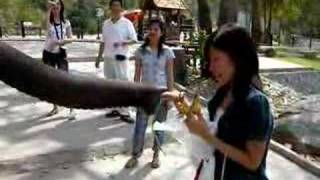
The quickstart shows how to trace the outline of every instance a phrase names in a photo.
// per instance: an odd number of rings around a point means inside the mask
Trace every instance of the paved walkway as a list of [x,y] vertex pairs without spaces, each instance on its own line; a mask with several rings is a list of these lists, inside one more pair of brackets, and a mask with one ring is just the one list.
[[303,66],[296,64],[283,61],[277,60],[276,58],[260,57],[259,58],[259,62],[260,70],[266,70],[266,71],[270,70],[274,70],[293,69],[297,69],[304,68]]
[[[160,169],[152,171],[148,164],[152,153],[150,148],[145,152],[137,169],[131,171],[122,169],[129,156],[129,152],[133,126],[121,122],[117,119],[108,119],[104,118],[105,110],[76,110],[77,116],[77,120],[71,122],[67,121],[67,110],[61,108],[62,111],[56,116],[49,118],[45,118],[42,116],[50,110],[51,105],[37,100],[21,93],[1,83],[0,84],[0,175],[0,179],[7,180],[45,180],[66,179],[89,180],[107,179],[124,180],[155,180],[159,179],[166,180],[186,180],[191,179],[195,169],[192,165],[185,151],[183,146],[175,142],[171,142],[164,147],[166,154],[161,156],[163,165]],[[299,167],[275,153],[271,152],[268,158],[268,173],[271,179],[317,180],[318,179]],[[80,74],[103,77],[101,70],[96,71],[92,62],[90,63],[71,63],[70,67],[73,74]],[[148,134],[147,147],[151,147],[151,135],[149,129]],[[131,66],[131,75],[133,71],[133,66]]]
[[[84,43],[76,42],[66,46],[68,49],[68,57],[71,58],[97,57],[99,48],[99,44],[97,43]],[[37,59],[41,59],[42,57],[42,51],[44,46],[44,42],[42,41],[27,41],[23,42],[19,41],[4,41],[6,42],[10,45],[16,48],[32,57]]]
[[[76,42],[69,45],[67,45],[68,51],[68,57],[72,59],[73,61],[79,59],[84,59],[87,61],[93,61],[98,54],[99,44],[95,43],[92,43]],[[42,49],[44,45],[44,42],[36,41],[28,41],[21,43],[23,42],[13,41],[8,41],[9,44],[27,54],[32,57],[37,59],[41,59],[42,55]],[[289,69],[287,70],[294,69],[298,69],[303,68],[302,66],[295,64],[277,60],[273,58],[260,57],[260,69],[264,71],[280,70]],[[130,49],[130,54],[132,55],[134,51],[138,46],[136,45],[131,48]]]

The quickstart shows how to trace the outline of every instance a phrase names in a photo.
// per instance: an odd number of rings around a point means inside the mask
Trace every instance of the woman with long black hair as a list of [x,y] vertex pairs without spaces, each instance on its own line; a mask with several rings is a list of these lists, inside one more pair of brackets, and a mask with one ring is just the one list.
[[[216,163],[214,175],[216,180],[267,180],[266,171],[266,159],[273,126],[273,118],[267,98],[259,86],[256,86],[253,80],[258,76],[259,68],[259,63],[256,48],[250,36],[245,29],[232,25],[226,25],[214,33],[207,39],[204,51],[208,64],[212,79],[216,82],[217,90],[215,95],[208,105],[210,121],[217,121],[218,125],[216,133],[211,133],[201,113],[197,114],[190,114],[187,118],[185,122],[190,132],[200,137],[206,142],[215,148],[214,154]],[[187,103],[183,96],[183,94],[177,91],[163,93],[163,98],[173,100],[179,110],[182,103]],[[200,164],[197,173],[201,172],[202,165]],[[195,178],[199,177],[198,173]]]
[[[42,59],[44,63],[50,66],[64,71],[68,71],[68,67],[67,54],[66,50],[64,46],[66,44],[71,43],[72,34],[72,30],[71,25],[69,21],[65,19],[64,14],[64,4],[62,0],[50,0],[49,5],[47,17],[47,31],[48,31],[44,49],[43,52],[43,57]],[[54,115],[58,113],[58,108],[55,104],[52,111],[48,113],[48,117]],[[70,109],[70,113],[69,120],[76,119],[72,109]]]
[[[148,25],[149,32],[148,36],[145,40],[144,44],[136,51],[136,55],[135,76],[134,78],[135,82],[139,82],[156,86],[161,87],[165,87],[169,89],[169,90],[173,90],[173,85],[174,81],[173,74],[173,60],[175,56],[172,50],[168,47],[164,45],[165,40],[165,36],[164,25],[162,21],[158,19],[151,19],[149,27]],[[133,141],[133,148],[132,157],[127,163],[125,168],[132,168],[136,166],[138,162],[138,159],[141,155],[143,151],[146,128],[147,128],[149,116],[143,109],[139,108],[137,110],[135,127]],[[160,165],[159,156],[159,152],[160,148],[163,143],[164,139],[164,131],[156,131],[155,134],[154,145],[153,149],[154,153],[153,159],[151,165],[152,168],[158,168]],[[157,121],[162,122],[166,120],[168,105],[166,101],[162,101],[156,111],[155,118],[154,120]]]

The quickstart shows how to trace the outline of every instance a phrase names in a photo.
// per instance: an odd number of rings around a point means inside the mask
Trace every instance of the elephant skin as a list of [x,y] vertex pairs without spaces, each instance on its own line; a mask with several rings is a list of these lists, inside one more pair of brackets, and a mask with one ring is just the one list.
[[57,105],[71,108],[88,109],[99,109],[111,107],[130,107],[128,106],[142,107],[149,113],[153,113],[157,102],[159,101],[160,95],[167,89],[163,89],[131,82],[111,81],[98,78],[83,76],[77,76],[69,74],[63,71],[57,70],[33,59],[3,42],[0,42],[0,80],[26,94]]

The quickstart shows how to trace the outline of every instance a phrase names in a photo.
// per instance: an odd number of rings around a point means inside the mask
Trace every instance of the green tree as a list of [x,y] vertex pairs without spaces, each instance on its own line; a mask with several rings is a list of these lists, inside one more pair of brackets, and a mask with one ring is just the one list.
[[299,22],[300,30],[301,33],[306,36],[309,37],[309,48],[312,49],[312,43],[313,39],[315,36],[320,34],[320,2],[317,0],[306,0],[302,5],[302,12],[303,12],[300,17],[299,17],[297,22]]
[[219,16],[217,26],[218,24],[218,27],[222,26],[223,24],[230,23],[236,23],[238,18],[238,0],[221,0],[220,3]]
[[209,35],[212,31],[212,23],[210,9],[209,5],[207,0],[197,0],[198,6],[198,19],[200,30],[203,30],[206,31]]
[[252,23],[251,29],[252,37],[257,45],[258,44],[261,42],[262,33],[261,20],[261,2],[261,0],[251,0]]
[[73,4],[73,8],[68,11],[68,16],[70,20],[73,27],[74,33],[78,35],[76,36],[79,38],[83,38],[84,34],[88,32],[96,32],[96,27],[95,23],[91,23],[96,21],[96,9],[97,5],[95,1],[85,0],[78,0]]
[[31,3],[31,0],[30,0],[1,0],[0,3],[0,20],[1,26],[5,27],[7,32],[10,33],[15,29],[16,25],[18,25],[20,21],[30,21],[37,25],[40,25],[42,20],[42,12],[39,8],[32,6],[35,4]]
[[[0,18],[1,26],[7,26],[8,24],[8,22],[13,21],[11,20],[15,19],[15,14],[16,10],[12,8],[14,8],[14,1],[10,0],[1,0],[0,3]],[[10,9],[10,11],[7,10]]]
[[[270,45],[272,45],[272,22],[274,21],[278,21],[280,25],[280,29],[285,27],[288,32],[292,31],[292,25],[302,13],[302,4],[307,0],[263,0],[264,23],[264,42]],[[280,31],[279,34],[280,36]]]

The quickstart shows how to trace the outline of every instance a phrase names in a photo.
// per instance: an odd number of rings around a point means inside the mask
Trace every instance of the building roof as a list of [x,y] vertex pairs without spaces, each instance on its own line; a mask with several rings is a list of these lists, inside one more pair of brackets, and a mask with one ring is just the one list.
[[176,9],[183,10],[188,9],[188,4],[183,0],[146,0],[144,6],[145,9]]

